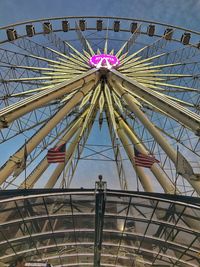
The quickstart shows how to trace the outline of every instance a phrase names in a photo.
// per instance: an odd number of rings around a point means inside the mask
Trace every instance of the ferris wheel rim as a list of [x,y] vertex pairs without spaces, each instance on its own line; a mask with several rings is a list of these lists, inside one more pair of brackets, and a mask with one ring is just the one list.
[[0,27],[0,30],[6,29],[10,27],[18,26],[28,24],[26,23],[42,22],[47,20],[48,21],[66,19],[82,19],[86,18],[99,19],[115,19],[131,21],[135,21],[149,23],[153,23],[157,25],[171,27],[179,30],[186,31],[199,35],[200,35],[200,31],[197,31],[182,27],[171,24],[165,23],[161,23],[157,21],[149,20],[145,20],[137,18],[126,17],[114,16],[93,16],[87,15],[85,16],[70,16],[52,17],[43,18],[32,20],[27,20],[22,22],[18,22],[13,24],[10,24],[3,26]]

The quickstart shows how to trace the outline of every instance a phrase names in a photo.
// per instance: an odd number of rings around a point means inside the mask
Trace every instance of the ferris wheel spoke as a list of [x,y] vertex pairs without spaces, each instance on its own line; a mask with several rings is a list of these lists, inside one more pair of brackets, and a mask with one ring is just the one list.
[[70,51],[69,45],[68,47],[66,43],[66,42],[59,37],[56,33],[57,32],[51,31],[45,34],[45,31],[44,33],[44,37],[48,39],[50,43],[54,45],[54,47],[56,47],[62,54],[69,55]]
[[[159,50],[165,48],[165,46],[170,42],[163,37],[161,37],[161,38],[157,40],[149,45],[145,46],[136,52],[132,54],[125,58],[121,61],[121,62],[123,66],[126,62],[128,65],[130,61],[131,63],[136,56],[142,60],[146,60],[153,57],[157,58],[157,57],[154,56]],[[158,59],[161,56],[163,56],[163,54],[160,54],[159,56],[158,54]]]
[[[135,165],[134,156],[134,151],[132,147],[129,142],[130,142],[129,139],[124,130],[122,127],[117,127],[115,115],[115,111],[114,110],[112,101],[111,96],[107,95],[106,95],[106,100],[108,108],[107,114],[108,114],[107,118],[108,122],[108,124],[112,125],[112,127],[117,136],[119,136],[119,138],[131,163],[135,171],[137,176],[138,176],[143,187],[145,191],[149,192],[153,192],[154,191],[149,179],[142,168]],[[107,88],[109,87],[105,87],[105,89]]]
[[[30,154],[34,149],[44,138],[66,115],[66,113],[72,109],[77,103],[77,102],[81,100],[77,99],[76,101],[72,100],[74,101],[69,102],[62,107],[55,115],[50,118],[46,124],[45,123],[27,143],[26,141],[26,146],[27,154]],[[0,169],[1,177],[0,183],[2,184],[15,170],[20,162],[22,163],[24,158],[24,152],[25,146],[22,146]],[[82,95],[81,93],[80,97],[81,99]]]
[[[154,42],[149,45],[145,46],[139,53],[139,55],[143,58],[147,58],[151,57],[155,54],[161,50],[163,50],[169,43],[170,45],[170,41],[165,38],[166,37],[165,35],[161,37]],[[175,30],[170,31],[173,33],[174,31]]]
[[[121,83],[131,90],[134,90],[135,93],[140,96],[147,99],[148,102],[154,103],[157,107],[165,112],[167,111],[174,119],[179,121],[197,134],[199,133],[199,128],[200,116],[197,114],[185,108],[171,100],[166,97],[161,96],[161,94],[153,91],[149,91],[146,87],[142,86],[138,83],[137,83],[116,71],[112,70],[112,73],[115,74],[113,78]],[[142,91],[142,96],[141,94]],[[162,106],[161,104],[162,101]],[[169,108],[170,105],[170,110]],[[181,110],[181,115],[180,113]]]
[[[83,121],[86,113],[87,109],[77,116],[71,121],[62,130],[62,131],[59,130],[55,136],[53,136],[49,142],[44,142],[46,143],[46,147],[51,145],[54,144],[54,146],[58,146],[62,144],[63,143],[67,143],[81,125],[81,121]],[[38,181],[49,166],[46,155],[45,155],[38,165],[37,165],[27,177],[25,182],[24,180],[21,184],[19,188],[25,188],[25,184],[27,189],[28,188],[33,188],[36,182]]]
[[141,59],[141,57],[134,58],[132,59],[128,62],[126,64],[124,67],[125,68],[123,68],[123,64],[122,63],[122,67],[119,68],[119,70],[123,69],[126,68],[130,68],[143,66],[147,66],[152,63],[151,62],[151,61],[165,54],[166,53],[161,53],[163,54],[155,55],[155,56],[144,59]]
[[57,55],[57,54],[50,50],[45,46],[43,46],[34,41],[27,38],[19,38],[13,42],[11,43],[14,45],[18,47],[24,51],[25,51],[32,55],[39,56],[37,57],[42,57],[52,59],[56,59]]
[[[73,79],[68,82],[64,82],[52,88],[49,88],[34,95],[9,106],[0,110],[0,118],[2,122],[2,126],[3,128],[5,124],[7,124],[32,110],[37,108],[43,105],[48,103],[56,98],[61,97],[75,89],[79,88],[82,86],[86,85],[82,90],[82,91],[90,89],[92,85],[95,83],[91,81],[95,79],[95,76],[96,70],[91,70],[85,74],[78,76],[78,78]],[[88,85],[86,84],[89,83]]]
[[[88,58],[86,57],[76,49],[68,42],[64,41],[67,46],[80,58],[83,60],[81,61],[87,62],[88,60]],[[72,53],[69,54],[72,55]]]
[[108,41],[107,36],[106,38],[103,51],[104,54],[107,54],[108,48]]
[[62,62],[67,62],[72,65],[73,65],[77,66],[75,65],[81,66],[85,69],[89,69],[89,67],[87,63],[86,65],[87,61],[88,60],[84,60],[84,61],[79,57],[73,54],[70,54],[70,56],[63,54],[51,48],[47,48],[52,51],[58,55],[61,56],[60,60],[64,61]]
[[[54,136],[53,135],[50,139],[49,136],[48,136],[44,138],[38,147],[36,146],[32,152],[32,153],[29,154],[26,160],[26,167],[25,164],[23,164],[16,169],[13,174],[12,179],[11,181],[13,182],[19,178],[20,180],[22,177],[22,173],[23,173],[24,179],[24,180],[21,184],[20,189],[29,188],[30,184],[29,178],[30,174],[25,180],[25,175],[23,172],[26,171],[24,170],[30,167],[33,162],[37,161],[37,158],[45,151],[47,146],[52,144],[56,140],[62,136],[63,132],[67,131],[66,130],[64,126],[64,129],[62,126],[62,129],[59,127],[58,135]],[[3,183],[5,184],[4,187],[5,189],[9,186],[8,179]],[[41,168],[43,164],[41,164],[40,167]],[[58,127],[57,125],[56,127]],[[39,148],[40,146],[40,150]],[[41,172],[41,169],[40,170]],[[42,172],[41,173],[42,175]]]
[[0,62],[12,66],[17,66],[22,65],[32,67],[36,67],[41,66],[42,62],[41,60],[37,60],[39,59],[32,57],[29,53],[29,55],[22,53],[5,49],[0,48]]
[[[76,169],[78,165],[79,159],[80,159],[86,144],[88,138],[92,129],[96,115],[97,111],[96,106],[91,115],[91,118],[88,125],[87,126],[83,132],[82,130],[82,134],[81,138],[79,138],[77,145],[74,150],[74,152],[71,156],[69,161],[64,171],[64,174],[66,182],[66,187],[69,188],[72,182]],[[63,180],[62,183],[63,185]]]
[[53,188],[58,180],[62,172],[64,172],[65,166],[66,163],[69,162],[71,156],[73,155],[76,148],[78,144],[81,134],[81,128],[80,128],[74,133],[73,138],[69,146],[66,151],[65,156],[65,162],[63,163],[59,163],[57,167],[56,167],[48,180],[48,181],[44,187],[47,188]]
[[[120,186],[122,190],[127,190],[128,188],[128,182],[127,180],[124,166],[122,156],[120,145],[118,138],[114,129],[112,126],[112,125],[107,119],[107,122],[109,130],[111,140],[112,144],[112,148],[114,153],[115,162],[116,162],[117,169],[119,180]],[[109,115],[110,114],[106,114],[107,118]]]
[[10,122],[9,128],[3,129],[0,130],[0,134],[1,138],[0,139],[0,143],[3,143],[19,135],[24,134],[30,130],[36,129],[44,123],[49,119],[49,117],[54,115],[56,111],[55,107],[53,111],[51,105],[43,107],[37,110],[38,111],[34,110],[31,112],[26,116],[21,117],[21,118],[16,120],[11,123]]
[[[150,65],[146,66],[142,64],[141,66],[139,65],[132,68],[126,68],[126,66],[125,66],[121,68],[119,66],[118,70],[121,72],[125,74],[130,74],[134,71],[141,72],[148,71],[148,73],[157,73],[162,70],[167,70],[174,67],[179,66],[185,66],[197,63],[195,62],[188,62],[182,63],[178,62],[180,63],[173,63],[157,65]],[[140,57],[136,57],[135,60],[141,59],[140,58]]]
[[160,64],[172,64],[176,62],[186,63],[187,65],[187,61],[185,60],[193,59],[195,60],[199,55],[199,49],[196,48],[198,47],[192,46],[185,46],[187,47],[180,48],[172,51],[166,52],[160,57],[158,57],[155,63],[159,65]]
[[5,65],[0,65],[1,79],[2,80],[10,79],[15,78],[20,78],[24,76],[26,76],[26,77],[30,75],[31,76],[38,75],[36,74],[41,74],[41,70],[38,69],[33,67],[31,68],[32,67],[20,66],[22,67],[18,66],[11,65],[13,66]]
[[[161,81],[155,81],[157,80],[153,81],[155,80],[152,81],[147,79],[146,80],[139,78],[135,78],[136,81],[147,86],[148,87],[150,85],[154,85],[156,90],[157,85],[163,86],[165,87],[169,87],[179,89],[181,89],[181,91],[185,91],[198,92],[199,90],[194,88],[182,86],[177,85],[173,84],[165,83]],[[173,93],[173,88],[172,91]],[[159,86],[158,87],[159,89]]]
[[[134,146],[139,151],[143,154],[146,155],[150,154],[148,150],[145,147],[142,141],[123,118],[124,117],[120,116],[117,112],[115,112],[115,116],[117,117],[119,122],[119,126],[123,128],[125,132]],[[154,163],[150,168],[153,174],[156,178],[162,187],[166,194],[167,193],[174,193],[175,188],[172,182],[166,174],[158,165]]]
[[133,147],[131,145],[130,147],[130,142],[128,137],[125,132],[123,128],[118,128],[117,131],[118,135],[128,157],[129,158],[132,165],[136,173],[136,174],[140,181],[143,187],[146,192],[152,192],[154,191],[153,186],[148,176],[145,172],[143,168],[135,165],[134,156],[135,156]]
[[141,32],[141,28],[142,24],[140,24],[135,30],[130,37],[122,46],[118,51],[116,54],[117,58],[118,56],[121,61],[121,58],[123,63],[126,60],[124,59],[123,58],[122,52],[123,53],[128,53],[133,45],[134,45],[138,37],[140,36]]
[[[154,139],[161,147],[172,161],[175,165],[176,163],[176,159],[175,157],[176,153],[167,141],[157,130],[153,124],[149,121],[152,127],[152,128],[148,126],[148,122],[146,125],[145,120],[147,123],[147,121],[142,113],[138,108],[134,102],[133,103],[130,98],[128,101],[129,96],[125,94],[124,93],[124,97],[127,102],[129,104],[133,111],[147,130],[151,133],[154,138]],[[187,180],[192,187],[199,193],[200,192],[200,188],[198,184],[198,182],[193,181],[189,179],[187,179]],[[159,179],[163,178],[161,174],[159,170],[156,170],[154,174],[156,177],[160,175],[161,175],[161,176],[157,178]],[[171,186],[167,189],[164,190],[169,190],[171,193],[173,190],[172,183]],[[116,86],[115,88],[119,91],[119,87]],[[164,181],[164,179],[162,182],[163,185]],[[132,103],[132,107],[131,105],[131,101]],[[161,136],[158,138],[156,137]],[[140,116],[139,114],[140,112]],[[162,138],[162,142],[161,140]]]

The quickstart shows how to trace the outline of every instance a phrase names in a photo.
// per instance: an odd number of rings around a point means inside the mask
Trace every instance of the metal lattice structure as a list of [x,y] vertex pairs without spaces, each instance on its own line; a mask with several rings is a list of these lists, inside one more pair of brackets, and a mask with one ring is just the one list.
[[[98,208],[83,203],[86,209],[91,208],[89,216],[95,216],[95,222],[91,227],[95,233],[95,240],[92,244],[93,233],[88,229],[88,237],[80,245],[75,225],[72,231],[73,240],[63,238],[63,244],[70,241],[74,252],[70,265],[63,264],[61,253],[65,246],[60,244],[59,233],[53,234],[55,245],[47,238],[42,256],[38,248],[43,246],[41,242],[32,240],[32,234],[28,233],[31,244],[27,249],[33,252],[43,260],[47,251],[52,248],[52,253],[58,252],[58,261],[53,262],[59,266],[82,266],[92,264],[89,258],[94,256],[94,265],[99,266],[104,253],[99,252],[108,247],[108,253],[103,266],[159,266],[165,266],[198,266],[199,218],[199,207],[195,201],[194,208],[187,208],[187,200],[200,194],[200,167],[199,163],[200,149],[199,137],[200,133],[200,99],[199,95],[200,53],[200,33],[190,30],[160,23],[136,19],[107,17],[86,17],[66,17],[42,19],[0,27],[0,81],[1,85],[0,108],[0,140],[2,149],[11,150],[6,160],[1,153],[0,183],[1,189],[31,189],[42,187],[46,189],[57,188],[70,188],[76,173],[81,174],[93,169],[90,163],[94,159],[95,165],[102,160],[105,164],[112,162],[113,175],[122,190],[135,190],[149,192],[143,196],[145,205],[138,208],[136,204],[131,205],[137,195],[125,197],[123,216],[120,215],[120,204],[113,204],[112,211],[115,215],[113,234],[109,233],[112,242],[102,247],[104,235],[109,231],[109,227],[104,229],[104,217],[110,214],[104,207],[110,201],[104,198],[104,192],[100,190],[96,201]],[[6,244],[11,247],[3,249],[0,259],[7,262],[16,254],[28,252],[22,245],[8,245],[18,240],[18,234],[26,236],[26,222],[20,221],[20,225],[24,230],[16,230],[13,238],[4,236],[2,231],[2,245]],[[46,157],[47,149],[66,143],[65,163],[49,164]],[[135,162],[135,149],[143,155],[152,155],[158,160],[149,168],[138,167]],[[130,222],[132,234],[125,231],[136,208],[144,220],[137,222],[147,224],[140,233],[135,228],[135,222]],[[45,214],[44,219],[39,226],[33,222],[33,228],[39,232],[46,229],[48,222],[53,233],[61,223],[57,217],[52,224]],[[157,191],[183,198],[180,207],[174,203],[175,198],[166,200],[152,199],[149,194]],[[15,200],[11,199],[9,203],[2,206],[2,210],[6,210],[13,205],[8,217],[2,218],[0,227],[4,227],[18,210]],[[178,152],[187,159],[190,169],[177,174],[177,158]],[[43,195],[41,210],[45,208],[47,214],[57,206],[53,204],[48,209],[45,198],[49,196]],[[188,228],[192,229],[191,238],[178,236]],[[153,228],[154,222],[158,229],[150,233],[151,237],[146,238],[149,226]],[[78,219],[73,216],[74,211],[70,193],[72,225]],[[80,162],[85,160],[84,171],[78,170]],[[143,208],[151,209],[148,216],[144,216]],[[119,221],[123,220],[123,230],[119,233]],[[79,245],[85,248],[82,256]],[[91,246],[95,247],[93,256],[91,254]],[[25,239],[19,237],[19,244]],[[91,145],[87,140],[95,140]],[[180,221],[185,225],[177,226]],[[118,246],[114,241],[119,238]],[[15,142],[16,151],[12,151]],[[172,244],[174,251],[169,251]],[[79,259],[83,256],[89,260]],[[33,208],[31,203],[28,212]]]
[[199,266],[199,231],[195,226],[199,225],[200,205],[199,198],[150,193],[104,190],[68,190],[64,189],[50,190],[40,190],[23,191],[23,197],[19,189],[14,193],[9,191],[1,195],[1,221],[6,220],[1,226],[0,247],[0,260],[4,262],[11,262],[14,255],[26,255],[27,262],[44,263],[48,260],[54,266],[172,266]]

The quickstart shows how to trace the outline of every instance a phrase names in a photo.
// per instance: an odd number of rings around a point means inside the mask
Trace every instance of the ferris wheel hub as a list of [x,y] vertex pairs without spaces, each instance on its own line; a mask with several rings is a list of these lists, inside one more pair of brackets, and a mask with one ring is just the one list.
[[90,58],[89,63],[92,66],[98,69],[104,68],[105,69],[110,69],[118,67],[120,65],[120,61],[119,60],[116,56],[108,54],[97,54],[99,55],[94,55]]

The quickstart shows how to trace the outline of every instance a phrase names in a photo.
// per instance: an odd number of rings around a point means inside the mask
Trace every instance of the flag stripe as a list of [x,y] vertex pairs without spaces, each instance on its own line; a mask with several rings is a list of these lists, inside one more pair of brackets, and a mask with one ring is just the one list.
[[48,156],[47,158],[48,160],[59,159],[65,159],[65,156]]
[[47,155],[47,159],[48,163],[60,163],[65,162],[65,150],[66,146],[67,145],[64,144],[60,145],[60,146],[49,149]]
[[63,152],[54,152],[50,151],[48,154],[48,156],[63,156],[66,154]]
[[159,162],[154,156],[150,155],[146,155],[141,153],[135,148],[134,149],[135,155],[134,159],[135,161],[135,165],[139,167],[151,168],[151,166],[155,163],[159,163]]

